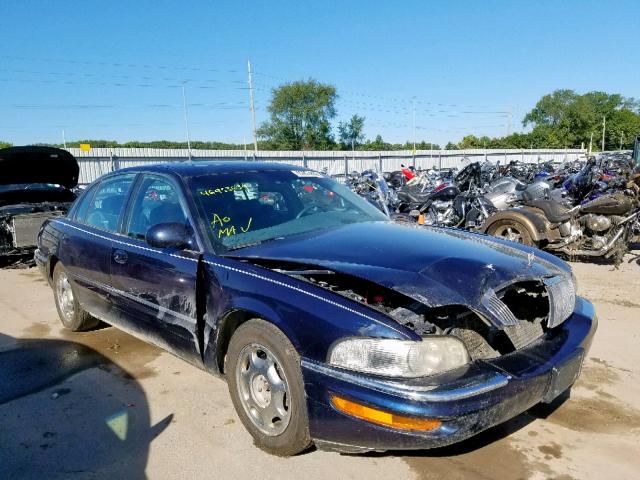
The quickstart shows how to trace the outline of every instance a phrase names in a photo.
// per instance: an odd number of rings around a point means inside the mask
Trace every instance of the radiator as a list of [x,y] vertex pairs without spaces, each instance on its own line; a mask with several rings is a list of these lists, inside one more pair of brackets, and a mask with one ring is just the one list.
[[59,215],[53,212],[42,212],[40,213],[21,214],[13,217],[12,220],[11,227],[13,239],[13,248],[26,248],[36,246],[38,232],[44,221],[48,218]]

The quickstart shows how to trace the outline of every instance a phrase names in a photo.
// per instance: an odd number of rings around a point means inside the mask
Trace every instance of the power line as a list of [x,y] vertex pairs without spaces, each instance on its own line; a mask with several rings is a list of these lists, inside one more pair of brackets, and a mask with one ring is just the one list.
[[[96,86],[107,86],[124,87],[128,88],[133,87],[149,88],[153,87],[160,88],[180,88],[180,83],[172,84],[134,83],[122,82],[94,82],[90,81],[84,82],[73,80],[34,79],[10,78],[3,77],[5,78],[0,78],[0,82],[23,83],[50,84],[71,85],[75,86],[79,85]],[[234,90],[246,90],[246,87],[227,85],[194,85],[194,88],[201,89],[212,89],[219,90],[223,89]]]
[[[0,107],[22,109],[30,109],[34,110],[39,109],[145,109],[184,108],[180,105],[174,104],[157,104],[135,105],[98,104],[9,104],[1,105],[0,103]],[[188,103],[187,106],[192,107],[219,110],[227,110],[242,109],[247,108],[243,101],[229,104],[223,103],[214,104],[200,103]]]
[[[406,103],[410,101],[412,97],[397,96],[395,97],[364,93],[360,91],[356,91],[340,88],[341,93],[348,93],[351,95],[366,98],[385,100],[396,103],[401,102]],[[417,104],[431,105],[444,107],[481,109],[484,108],[495,108],[495,106],[486,105],[449,103],[442,103],[425,100],[421,100],[419,96],[415,96]],[[280,77],[253,71],[254,75],[258,75],[268,78],[276,79],[287,83],[291,83],[290,79],[288,80]],[[277,87],[280,85],[270,84],[269,87]],[[506,105],[500,105],[502,107],[507,107]]]
[[50,58],[19,56],[12,56],[0,55],[0,58],[12,60],[35,62],[40,62],[75,65],[85,65],[106,67],[129,68],[139,68],[183,71],[204,72],[227,73],[242,73],[238,70],[232,69],[217,69],[186,66],[151,64],[146,63],[142,64],[118,62],[102,62],[83,60],[57,59]]
[[73,77],[102,78],[109,77],[129,80],[136,79],[148,81],[152,81],[156,80],[172,82],[181,82],[185,81],[190,82],[217,83],[221,83],[244,84],[244,82],[239,80],[224,80],[208,78],[204,79],[184,78],[178,78],[158,76],[151,76],[145,75],[141,76],[133,75],[109,75],[80,72],[70,72],[48,71],[21,70],[0,68],[0,72],[4,72],[31,75],[67,76]]

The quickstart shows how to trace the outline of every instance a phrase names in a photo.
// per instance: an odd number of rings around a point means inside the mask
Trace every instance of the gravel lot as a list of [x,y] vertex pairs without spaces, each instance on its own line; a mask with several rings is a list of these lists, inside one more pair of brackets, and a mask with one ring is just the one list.
[[[594,302],[601,323],[581,376],[571,395],[550,406],[541,406],[457,446],[431,451],[359,455],[344,455],[315,451],[290,459],[274,458],[256,449],[236,417],[224,383],[162,351],[111,327],[77,335],[63,331],[56,314],[51,291],[35,270],[0,270],[0,478],[48,477],[108,478],[321,478],[520,479],[559,478],[563,479],[638,478],[640,429],[640,250],[633,250],[618,271],[608,265],[573,263],[581,294]],[[3,388],[8,382],[7,373],[20,367],[20,388]]]

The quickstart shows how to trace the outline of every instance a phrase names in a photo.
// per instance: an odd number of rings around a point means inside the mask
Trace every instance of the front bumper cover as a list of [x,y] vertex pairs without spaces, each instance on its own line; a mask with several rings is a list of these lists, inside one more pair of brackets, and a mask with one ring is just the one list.
[[[311,435],[320,448],[351,452],[373,450],[408,449],[423,449],[443,446],[457,442],[516,416],[540,402],[550,402],[574,383],[578,376],[585,356],[590,347],[597,324],[593,305],[578,297],[575,311],[567,320],[527,347],[499,358],[476,362],[459,369],[434,376],[415,379],[387,379],[369,376],[336,368],[306,359],[302,360],[302,370],[305,383]],[[330,399],[333,394],[376,408],[401,415],[442,420],[442,426],[432,431],[402,431],[380,426],[345,415],[332,407]]]

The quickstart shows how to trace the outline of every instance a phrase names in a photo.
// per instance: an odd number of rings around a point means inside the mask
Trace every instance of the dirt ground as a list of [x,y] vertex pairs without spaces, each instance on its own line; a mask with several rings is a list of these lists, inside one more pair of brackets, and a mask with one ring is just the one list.
[[[539,406],[512,420],[453,447],[430,451],[351,455],[314,451],[289,459],[272,457],[255,448],[235,415],[225,383],[160,350],[111,327],[77,335],[63,331],[57,317],[51,291],[35,270],[0,270],[0,478],[68,478],[298,478],[489,479],[565,479],[638,478],[640,474],[640,300],[640,250],[634,250],[617,271],[607,264],[573,263],[581,294],[594,302],[601,323],[579,381],[570,394],[550,406]],[[2,382],[9,383],[11,374],[19,375],[23,389],[2,389]]]

